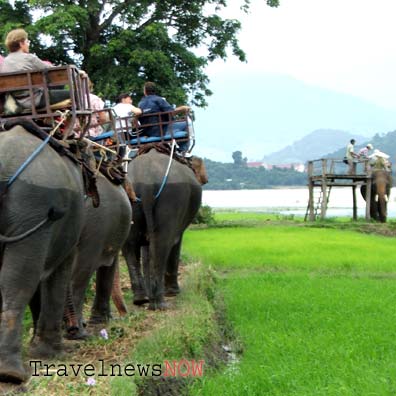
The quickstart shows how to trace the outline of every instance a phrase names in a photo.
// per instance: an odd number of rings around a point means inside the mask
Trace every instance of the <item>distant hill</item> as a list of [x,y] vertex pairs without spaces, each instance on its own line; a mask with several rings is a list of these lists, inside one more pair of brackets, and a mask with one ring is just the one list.
[[[390,159],[393,165],[394,170],[395,169],[396,163],[396,131],[392,131],[381,135],[377,134],[370,139],[365,139],[357,140],[357,144],[355,146],[355,152],[359,151],[363,147],[369,143],[373,145],[374,149],[378,149],[390,155]],[[345,154],[345,148],[343,148],[329,153],[322,158],[343,158]]]
[[345,131],[329,129],[320,129],[314,131],[311,133],[280,150],[265,156],[263,159],[264,162],[275,165],[290,163],[304,163],[309,160],[322,158],[328,154],[340,150],[343,152],[342,157],[344,156],[345,147],[353,137],[358,142],[366,142],[369,138],[359,135],[350,133]]
[[[194,148],[194,154],[217,161],[225,162],[232,161],[232,152],[239,150],[251,161],[256,161],[277,151],[318,129],[329,129],[348,132],[365,136],[367,140],[376,133],[384,133],[396,129],[396,109],[387,109],[353,96],[316,87],[288,77],[259,72],[235,74],[225,66],[212,80],[210,86],[214,93],[208,100],[209,106],[204,109],[195,109],[195,120],[196,144]],[[323,142],[323,151],[318,154],[328,153],[338,148],[332,146],[327,152]],[[349,139],[340,137],[341,148]],[[358,142],[364,141],[359,138]]]

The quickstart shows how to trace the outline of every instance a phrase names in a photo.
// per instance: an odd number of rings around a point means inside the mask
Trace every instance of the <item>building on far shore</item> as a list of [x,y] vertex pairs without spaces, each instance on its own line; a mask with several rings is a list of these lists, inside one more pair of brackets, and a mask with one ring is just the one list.
[[247,162],[247,167],[252,168],[258,168],[262,167],[268,170],[270,170],[274,168],[274,167],[282,169],[293,169],[297,171],[302,173],[307,170],[305,164],[301,163],[297,163],[277,164],[269,164],[265,162],[259,161],[253,161],[251,162]]

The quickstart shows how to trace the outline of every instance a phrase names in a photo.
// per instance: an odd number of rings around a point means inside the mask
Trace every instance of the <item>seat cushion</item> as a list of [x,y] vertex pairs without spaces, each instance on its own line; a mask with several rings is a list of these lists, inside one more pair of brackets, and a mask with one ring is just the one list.
[[132,145],[157,142],[172,140],[172,138],[179,139],[188,137],[188,133],[185,131],[178,131],[173,134],[173,138],[171,134],[167,134],[162,137],[142,137],[139,139],[135,138],[131,139],[128,143]]

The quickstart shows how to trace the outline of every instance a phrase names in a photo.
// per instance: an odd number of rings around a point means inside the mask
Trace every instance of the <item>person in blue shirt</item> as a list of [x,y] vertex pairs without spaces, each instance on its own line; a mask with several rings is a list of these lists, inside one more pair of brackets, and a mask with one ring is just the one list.
[[[184,105],[175,108],[166,101],[165,98],[159,96],[154,82],[145,82],[143,90],[144,96],[137,106],[142,110],[142,114],[139,118],[141,126],[144,131],[143,133],[145,136],[154,137],[165,135],[167,131],[169,122],[175,114],[182,112],[188,112],[191,107]],[[186,121],[175,121],[173,124],[173,132],[182,131],[187,131],[188,126]],[[181,142],[179,146],[180,151],[188,151],[189,142]],[[168,112],[168,114],[148,116],[152,113],[159,113],[161,112]],[[156,125],[148,125],[150,124],[158,124]]]

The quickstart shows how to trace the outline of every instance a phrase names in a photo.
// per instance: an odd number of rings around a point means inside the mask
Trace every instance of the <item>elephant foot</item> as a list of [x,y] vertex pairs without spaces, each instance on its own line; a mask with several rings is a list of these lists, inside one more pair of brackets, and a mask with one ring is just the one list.
[[165,288],[165,296],[170,297],[175,296],[180,293],[180,289],[178,284],[177,275],[178,274],[172,274],[166,273],[164,278]]
[[35,358],[48,359],[56,357],[63,353],[62,342],[49,342],[42,339],[36,336],[32,341],[30,345],[29,351],[29,355]]
[[111,314],[107,313],[108,314],[104,314],[97,312],[92,312],[88,324],[89,322],[89,325],[103,324],[107,324],[112,317]]
[[24,368],[21,361],[12,359],[2,359],[1,357],[0,364],[0,382],[3,382],[16,384],[20,384],[27,381],[30,377],[30,373]]
[[172,297],[177,295],[180,294],[180,289],[178,285],[175,287],[176,286],[170,287],[166,287],[165,290],[165,296],[168,297]]
[[68,340],[85,340],[91,337],[91,335],[86,331],[84,327],[82,328],[73,327],[67,329],[65,335],[64,333],[64,338]]
[[133,302],[134,305],[142,305],[148,302],[149,302],[149,300],[145,293],[141,293],[137,292],[138,293],[134,293]]
[[154,302],[149,302],[148,310],[165,310],[169,308],[169,304],[163,301],[156,301]]

